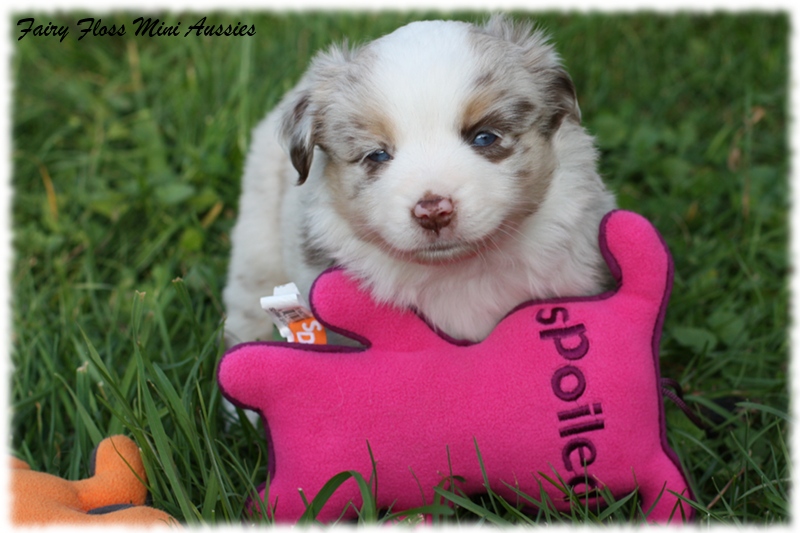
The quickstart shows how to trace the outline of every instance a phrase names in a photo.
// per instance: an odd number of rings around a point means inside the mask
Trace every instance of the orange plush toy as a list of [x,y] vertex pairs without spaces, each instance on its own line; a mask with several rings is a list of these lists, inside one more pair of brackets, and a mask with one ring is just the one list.
[[144,505],[147,495],[147,489],[143,482],[146,478],[138,448],[132,440],[123,436],[113,436],[103,440],[95,451],[90,478],[77,481],[68,481],[50,474],[32,471],[27,463],[15,458],[11,459],[11,495],[13,500],[11,518],[13,525],[48,525],[109,524],[139,526],[179,526],[178,522],[165,512]]

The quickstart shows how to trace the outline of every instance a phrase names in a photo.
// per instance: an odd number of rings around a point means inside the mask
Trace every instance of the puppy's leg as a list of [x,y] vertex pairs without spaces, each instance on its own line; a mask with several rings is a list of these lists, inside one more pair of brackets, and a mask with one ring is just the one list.
[[260,307],[260,297],[272,294],[273,287],[288,282],[283,270],[281,253],[282,247],[280,231],[280,207],[284,190],[283,177],[289,165],[288,159],[277,140],[277,117],[274,112],[255,128],[242,179],[238,218],[231,234],[232,247],[226,287],[223,292],[223,300],[226,308],[225,341],[228,346],[238,343],[256,340],[270,340],[272,333],[272,323],[269,317]]

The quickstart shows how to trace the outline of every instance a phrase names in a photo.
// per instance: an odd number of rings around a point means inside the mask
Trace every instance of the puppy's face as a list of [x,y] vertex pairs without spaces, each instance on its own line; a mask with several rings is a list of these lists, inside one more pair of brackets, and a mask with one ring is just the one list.
[[425,263],[448,262],[479,254],[506,239],[513,239],[520,223],[535,212],[545,195],[556,165],[551,139],[564,120],[580,120],[572,84],[545,38],[501,19],[493,19],[483,28],[455,22],[422,22],[408,25],[356,51],[336,49],[317,57],[284,119],[284,133],[302,184],[314,165],[319,167],[337,212],[348,222],[358,238],[376,244],[388,254],[406,260]]

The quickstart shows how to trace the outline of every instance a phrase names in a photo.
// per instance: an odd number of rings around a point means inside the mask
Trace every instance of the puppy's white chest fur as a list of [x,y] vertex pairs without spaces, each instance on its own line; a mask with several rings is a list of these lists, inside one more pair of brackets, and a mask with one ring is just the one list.
[[239,218],[232,234],[233,247],[225,296],[227,311],[226,331],[231,342],[265,338],[271,326],[258,308],[258,297],[291,278],[306,292],[316,276],[330,265],[340,265],[359,278],[378,300],[419,310],[435,328],[455,338],[481,340],[514,307],[527,299],[591,294],[601,290],[605,271],[597,244],[598,222],[615,204],[596,172],[596,154],[591,139],[583,129],[571,81],[542,35],[495,17],[483,27],[443,21],[414,23],[356,50],[334,48],[318,56],[301,82],[255,131],[243,178]]

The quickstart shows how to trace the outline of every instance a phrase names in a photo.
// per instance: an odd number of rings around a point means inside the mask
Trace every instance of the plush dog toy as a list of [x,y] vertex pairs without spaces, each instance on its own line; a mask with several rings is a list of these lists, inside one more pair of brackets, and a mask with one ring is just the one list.
[[177,521],[169,515],[159,510],[145,506],[147,490],[143,482],[146,478],[138,448],[132,440],[123,436],[115,436],[102,440],[94,453],[91,478],[77,481],[68,481],[53,475],[32,471],[27,463],[15,458],[11,459],[11,487],[12,505],[11,520],[14,525],[77,525],[108,524],[138,526],[178,526]]
[[[617,499],[638,489],[643,508],[651,522],[678,522],[692,518],[693,508],[684,500],[693,497],[677,457],[667,443],[658,361],[659,340],[673,276],[671,257],[662,239],[649,222],[634,213],[616,210],[602,221],[599,244],[618,285],[617,290],[595,297],[528,302],[515,309],[480,343],[460,342],[441,336],[414,312],[377,304],[341,270],[326,271],[314,284],[310,298],[313,313],[328,328],[360,341],[364,349],[266,342],[234,346],[219,363],[218,380],[224,395],[241,407],[258,411],[264,420],[270,453],[268,484],[260,494],[276,521],[296,521],[306,509],[302,496],[310,501],[330,478],[343,471],[356,470],[368,480],[375,467],[378,506],[398,511],[433,503],[434,489],[452,476],[467,495],[485,491],[481,460],[492,489],[512,501],[519,499],[509,485],[536,499],[543,489],[557,508],[567,510],[571,502],[550,480],[562,479],[584,502],[597,503],[597,488],[607,488]],[[330,498],[317,517],[324,522],[338,517],[347,504],[361,505],[357,483],[351,478]]]

